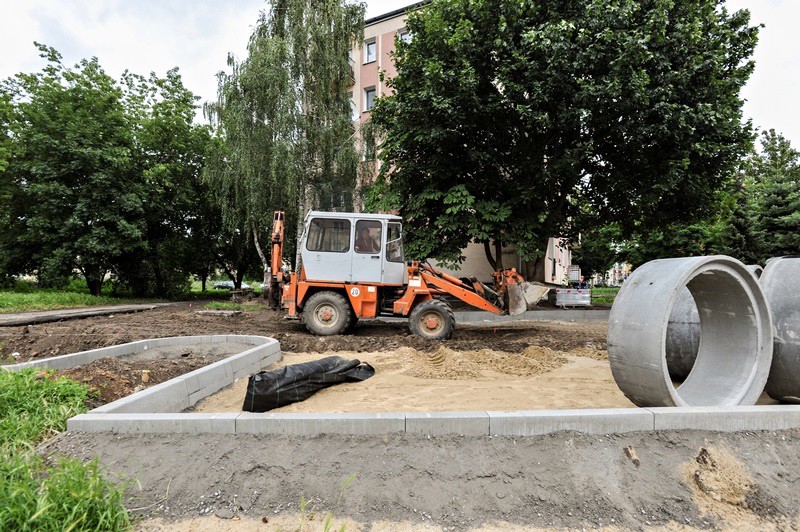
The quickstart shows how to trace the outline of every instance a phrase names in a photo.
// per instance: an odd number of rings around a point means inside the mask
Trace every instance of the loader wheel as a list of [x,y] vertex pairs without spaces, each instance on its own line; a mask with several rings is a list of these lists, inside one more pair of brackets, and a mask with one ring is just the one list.
[[353,318],[353,313],[349,303],[345,296],[339,293],[330,291],[322,291],[312,295],[305,304],[303,310],[303,317],[306,327],[312,334],[325,336],[342,334],[349,327]]
[[452,310],[448,304],[442,301],[436,300],[428,300],[416,306],[411,313],[409,320],[409,327],[411,332],[427,339],[440,340],[444,340],[450,338],[455,328],[455,322]]
[[344,332],[346,333],[350,333],[355,330],[356,327],[359,320],[360,319],[353,314],[351,317],[351,319],[349,324],[346,328]]

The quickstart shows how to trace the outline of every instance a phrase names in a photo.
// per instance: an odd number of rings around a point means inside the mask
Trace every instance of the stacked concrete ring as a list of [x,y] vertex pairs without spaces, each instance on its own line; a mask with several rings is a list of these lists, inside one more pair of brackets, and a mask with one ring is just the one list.
[[772,366],[766,386],[766,390],[770,397],[783,402],[800,403],[800,335],[800,306],[797,301],[800,284],[800,257],[777,257],[769,260],[766,265],[760,282],[769,303],[774,325],[774,345]]
[[[734,406],[755,404],[763,390],[769,373],[772,356],[772,325],[769,306],[756,278],[741,261],[725,256],[711,256],[654,260],[636,269],[620,290],[610,314],[608,336],[608,351],[613,375],[619,387],[632,402],[639,406]],[[667,329],[671,315],[683,289],[688,290],[698,309],[702,335],[692,372],[678,388],[674,385],[669,374],[666,356]]]

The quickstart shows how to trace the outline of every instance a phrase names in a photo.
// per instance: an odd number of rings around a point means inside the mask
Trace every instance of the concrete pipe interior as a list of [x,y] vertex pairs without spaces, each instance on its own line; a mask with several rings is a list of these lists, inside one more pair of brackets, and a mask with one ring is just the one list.
[[738,404],[743,392],[750,388],[758,366],[757,359],[762,343],[758,321],[758,312],[752,293],[734,272],[728,268],[717,265],[705,271],[701,269],[686,285],[692,295],[700,316],[700,339],[696,359],[688,377],[674,391],[687,404],[693,406],[704,406]]
[[[668,326],[666,342],[666,356],[669,373],[674,383],[680,383],[684,381],[693,368],[698,352],[700,336],[700,320],[694,298],[688,288],[681,288],[672,310]],[[755,264],[746,266],[756,279],[760,279],[763,269],[760,265]]]

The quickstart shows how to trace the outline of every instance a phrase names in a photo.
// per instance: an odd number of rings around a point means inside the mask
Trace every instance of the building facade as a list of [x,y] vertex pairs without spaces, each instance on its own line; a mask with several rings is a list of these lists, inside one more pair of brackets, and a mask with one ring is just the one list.
[[[394,77],[397,73],[392,57],[397,39],[408,39],[412,38],[405,25],[407,14],[426,5],[429,0],[425,0],[401,9],[365,20],[364,38],[360,48],[351,51],[350,60],[353,85],[350,90],[352,114],[358,140],[360,127],[368,121],[376,99],[388,94],[390,90],[381,80],[381,72],[386,79]],[[523,262],[512,247],[503,249],[503,262],[506,267],[516,267],[528,280],[556,284],[566,284],[571,260],[571,250],[557,238],[551,238],[548,242],[543,270],[534,278],[533,265]],[[472,243],[463,250],[464,261],[457,269],[441,268],[456,276],[475,276],[484,281],[491,280],[492,269],[488,261],[482,244]],[[362,186],[377,175],[378,163],[365,156],[362,163]],[[363,155],[365,151],[361,146],[360,151]]]

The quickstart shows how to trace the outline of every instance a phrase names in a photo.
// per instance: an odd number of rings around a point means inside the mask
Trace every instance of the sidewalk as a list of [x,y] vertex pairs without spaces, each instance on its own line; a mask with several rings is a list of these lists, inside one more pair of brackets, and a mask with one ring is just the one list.
[[46,311],[39,311],[16,313],[0,314],[0,327],[27,325],[103,315],[132,313],[141,311],[150,310],[172,304],[170,303],[150,303],[148,304],[137,304],[102,306],[97,306],[73,309],[65,309]]

